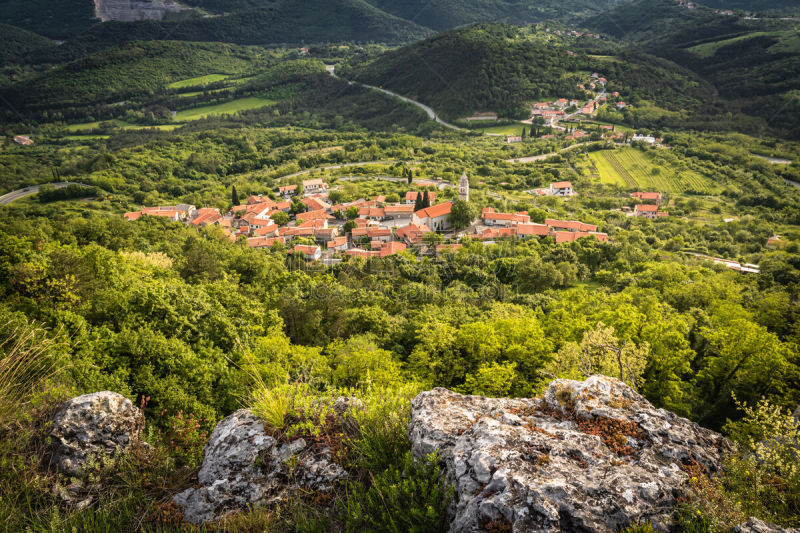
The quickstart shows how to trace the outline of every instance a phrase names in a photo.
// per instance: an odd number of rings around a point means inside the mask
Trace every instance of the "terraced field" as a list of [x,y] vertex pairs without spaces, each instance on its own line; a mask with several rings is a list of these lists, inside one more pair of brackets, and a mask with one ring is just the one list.
[[679,168],[671,164],[665,165],[659,164],[647,153],[634,148],[622,148],[624,149],[594,152],[590,156],[600,178],[601,182],[619,185],[632,189],[637,189],[679,193],[685,192],[690,190],[705,193],[713,193],[713,188],[709,180],[693,171]]
[[201,119],[208,116],[224,114],[231,114],[239,111],[253,109],[274,104],[276,101],[261,97],[246,97],[217,104],[182,110],[178,111],[175,117],[175,121],[182,122]]

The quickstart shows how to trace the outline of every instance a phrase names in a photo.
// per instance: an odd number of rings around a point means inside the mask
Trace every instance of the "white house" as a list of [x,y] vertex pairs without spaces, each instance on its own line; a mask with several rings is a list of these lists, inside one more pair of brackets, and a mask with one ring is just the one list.
[[419,226],[424,225],[434,231],[441,231],[449,229],[453,226],[448,219],[453,203],[451,202],[444,203],[435,205],[415,212],[412,219],[412,223]]
[[323,180],[319,178],[315,179],[307,180],[302,181],[303,191],[304,195],[316,194],[324,191],[327,187]]
[[550,184],[550,195],[553,196],[567,197],[572,196],[576,194],[570,181],[563,181],[561,182],[554,182]]

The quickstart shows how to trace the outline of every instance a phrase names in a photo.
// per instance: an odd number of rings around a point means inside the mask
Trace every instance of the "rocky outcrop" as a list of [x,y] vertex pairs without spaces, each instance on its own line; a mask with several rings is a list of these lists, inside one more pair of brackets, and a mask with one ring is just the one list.
[[183,508],[184,518],[190,523],[202,523],[217,519],[227,512],[265,504],[281,499],[287,491],[302,487],[309,490],[328,491],[337,480],[346,477],[346,471],[333,462],[330,448],[308,442],[301,438],[288,441],[282,441],[265,431],[264,423],[248,410],[239,410],[223,420],[216,426],[205,449],[203,463],[198,475],[199,487],[186,490],[175,497],[174,501]]
[[176,2],[169,0],[94,0],[95,10],[95,17],[104,22],[112,20],[131,22],[131,21],[150,20],[162,20],[167,12],[177,12],[185,9]]
[[55,413],[50,431],[52,463],[59,472],[76,477],[82,473],[87,461],[124,452],[139,440],[144,421],[142,414],[128,399],[114,392],[104,391],[76,397],[62,404]]
[[413,400],[410,433],[413,454],[419,458],[439,449],[449,483],[454,487],[456,498],[450,532],[469,532],[490,529],[520,532],[577,532],[614,531],[640,521],[650,521],[659,530],[669,529],[671,511],[687,485],[686,465],[698,465],[710,472],[718,470],[728,442],[720,435],[665,410],[658,409],[620,381],[602,376],[593,376],[584,381],[554,380],[541,399],[507,399],[460,395],[441,388],[422,393]]
[[751,517],[744,523],[737,526],[733,529],[732,533],[800,533],[800,529],[788,529],[772,524],[767,523],[755,518]]

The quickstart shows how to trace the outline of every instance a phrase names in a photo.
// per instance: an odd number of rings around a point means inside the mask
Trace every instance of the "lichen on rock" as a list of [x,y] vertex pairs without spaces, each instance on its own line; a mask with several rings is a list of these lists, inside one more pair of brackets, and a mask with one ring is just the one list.
[[205,449],[203,462],[198,475],[198,487],[189,489],[179,494],[172,500],[183,509],[184,519],[192,523],[203,523],[218,519],[228,512],[266,504],[282,499],[287,492],[301,487],[312,491],[329,491],[334,483],[346,476],[346,471],[334,462],[330,448],[316,446],[302,438],[282,441],[266,429],[264,423],[248,409],[242,409],[225,418],[216,426]]
[[584,381],[558,380],[551,382],[542,399],[512,399],[465,396],[440,388],[419,394],[412,402],[410,433],[413,454],[419,458],[439,449],[449,483],[455,488],[456,502],[450,532],[470,532],[484,529],[490,524],[520,532],[583,531],[615,531],[637,522],[650,521],[658,530],[668,530],[673,509],[687,485],[686,465],[699,465],[710,473],[720,469],[723,453],[731,446],[722,436],[663,409],[657,409],[621,381],[603,376],[592,376]]
[[72,476],[81,476],[88,461],[123,453],[139,441],[144,422],[143,414],[131,401],[119,394],[108,391],[103,391],[80,396],[64,402],[55,412],[49,434],[52,463],[59,472]]

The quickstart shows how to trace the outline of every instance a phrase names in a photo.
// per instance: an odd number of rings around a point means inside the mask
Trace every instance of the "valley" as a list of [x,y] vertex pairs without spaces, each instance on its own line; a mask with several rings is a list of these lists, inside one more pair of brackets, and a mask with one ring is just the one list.
[[434,0],[202,0],[123,2],[115,0],[0,0],[0,465],[0,530],[44,532],[427,532],[596,531],[603,533],[784,533],[800,526],[800,477],[796,462],[800,430],[800,106],[800,5],[794,0],[601,0]]

